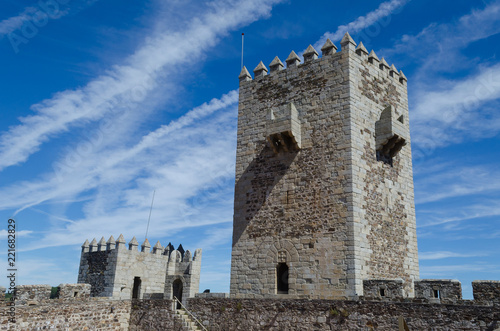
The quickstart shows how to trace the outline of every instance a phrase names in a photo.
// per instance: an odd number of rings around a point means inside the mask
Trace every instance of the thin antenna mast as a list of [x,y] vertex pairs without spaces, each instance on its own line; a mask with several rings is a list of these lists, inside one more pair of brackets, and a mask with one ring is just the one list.
[[150,211],[148,219],[147,227],[146,232],[145,239],[147,239],[147,236],[149,228],[150,221],[153,205],[155,194],[155,189],[153,193],[152,201],[150,209]]
[[242,33],[242,44],[241,59],[241,69],[243,69],[243,60],[244,44],[244,33]]

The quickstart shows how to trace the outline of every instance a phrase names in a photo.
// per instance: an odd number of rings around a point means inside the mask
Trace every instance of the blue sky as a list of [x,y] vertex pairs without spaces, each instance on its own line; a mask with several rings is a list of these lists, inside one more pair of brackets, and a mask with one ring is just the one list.
[[229,291],[238,87],[241,56],[241,32],[245,33],[244,63],[251,71],[262,60],[267,67],[276,55],[284,61],[292,49],[300,53],[310,44],[320,47],[328,36],[337,46],[345,31],[403,71],[408,79],[420,266],[421,278],[452,278],[461,280],[465,298],[472,298],[471,281],[477,279],[500,279],[500,111],[500,1],[331,1],[227,0],[214,2],[181,0],[162,1],[68,0],[17,1],[9,0],[0,3],[0,205],[1,237],[5,260],[7,219],[14,216],[18,225],[18,284],[56,284],[76,282],[81,244],[87,239],[124,235],[128,242],[134,236],[143,242],[154,189],[156,193],[148,237],[153,245],[158,240],[191,249],[203,248],[200,290]]

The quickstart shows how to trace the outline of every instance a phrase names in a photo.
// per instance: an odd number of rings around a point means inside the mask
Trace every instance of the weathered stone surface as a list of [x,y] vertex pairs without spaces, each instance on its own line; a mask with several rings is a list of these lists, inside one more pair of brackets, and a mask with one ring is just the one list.
[[400,299],[404,297],[403,282],[402,280],[363,280],[363,299],[367,300],[384,301],[393,301],[396,299]]
[[43,330],[47,329],[56,330],[128,330],[129,326],[131,304],[130,301],[114,301],[102,299],[84,300],[75,299],[71,301],[67,301],[54,299],[41,301],[36,305],[27,306],[17,306],[15,311],[16,323],[9,322],[9,307],[4,306],[0,307],[0,330]]
[[478,303],[494,305],[500,306],[500,281],[496,280],[497,281],[487,280],[476,280],[472,282],[474,300],[478,302]]
[[494,330],[500,327],[500,311],[494,307],[483,306],[422,304],[409,302],[382,302],[327,300],[288,300],[266,299],[209,299],[193,298],[188,300],[189,308],[198,319],[212,331],[221,330],[302,330],[398,330],[398,320],[400,316],[404,318],[410,330],[433,330],[437,331],[460,330]]
[[458,280],[444,279],[423,279],[421,280],[415,281],[414,285],[415,293],[415,298],[425,299],[432,303],[455,303],[462,300],[462,291],[461,284]]
[[16,288],[16,299],[17,299],[16,303],[21,305],[28,304],[28,301],[35,302],[46,300],[50,298],[52,286],[48,285],[17,285]]
[[174,304],[173,300],[133,300],[131,309],[130,318],[129,331],[152,330],[186,331],[187,330],[182,324],[182,320],[174,311]]
[[73,300],[76,298],[84,299],[85,298],[90,298],[91,288],[91,284],[60,284],[57,291],[56,296],[59,299],[69,300]]

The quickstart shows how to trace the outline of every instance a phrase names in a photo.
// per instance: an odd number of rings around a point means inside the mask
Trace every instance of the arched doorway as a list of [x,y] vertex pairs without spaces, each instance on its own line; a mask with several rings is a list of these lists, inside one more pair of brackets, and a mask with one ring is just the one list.
[[[183,284],[182,281],[180,279],[176,279],[173,283],[172,286],[172,290],[173,296],[177,298],[181,303],[182,301]],[[176,308],[176,309],[180,309],[181,307],[180,303],[177,303]]]
[[140,295],[141,281],[140,277],[134,277],[133,289],[132,294],[132,299],[140,299]]
[[286,263],[278,263],[276,271],[277,281],[277,293],[280,294],[288,294],[289,286],[289,282],[288,278],[289,274],[289,269]]

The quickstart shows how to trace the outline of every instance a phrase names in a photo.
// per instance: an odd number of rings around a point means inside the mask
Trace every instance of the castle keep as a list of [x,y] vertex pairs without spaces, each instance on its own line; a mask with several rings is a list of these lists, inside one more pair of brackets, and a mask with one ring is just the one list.
[[329,39],[322,48],[322,58],[311,45],[305,52],[303,65],[293,50],[286,60],[287,69],[277,56],[267,69],[262,62],[255,68],[253,80],[245,67],[240,73],[233,241],[230,291],[233,298],[255,298],[284,295],[295,297],[326,299],[355,298],[363,294],[363,279],[402,280],[403,296],[414,297],[413,282],[419,278],[406,79],[403,73],[364,47],[361,42],[358,46],[347,33],[341,41],[342,52],[336,52],[337,48]]
[[158,241],[152,249],[146,238],[139,252],[138,247],[139,245],[135,237],[129,242],[128,247],[124,238],[121,234],[116,241],[112,235],[107,242],[103,238],[98,242],[94,239],[89,243],[87,239],[82,246],[81,257],[78,278],[78,283],[91,284],[90,296],[95,297],[107,297],[124,300],[133,299],[171,299],[175,296],[184,303],[186,298],[195,296],[199,289],[201,261],[202,250],[197,248],[193,256],[189,250],[184,251],[181,244],[177,250],[169,243],[165,248]]

